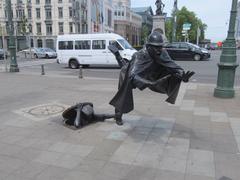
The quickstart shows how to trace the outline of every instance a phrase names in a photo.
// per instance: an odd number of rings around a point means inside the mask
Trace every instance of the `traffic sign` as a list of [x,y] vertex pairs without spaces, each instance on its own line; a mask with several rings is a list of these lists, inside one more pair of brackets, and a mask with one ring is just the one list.
[[183,26],[183,30],[190,30],[191,26],[191,24],[189,23],[184,23]]

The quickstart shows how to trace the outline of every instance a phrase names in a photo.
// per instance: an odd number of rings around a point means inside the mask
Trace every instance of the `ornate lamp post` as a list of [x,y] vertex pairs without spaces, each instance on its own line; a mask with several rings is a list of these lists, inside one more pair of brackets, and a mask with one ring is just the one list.
[[235,27],[237,11],[237,4],[238,0],[232,0],[232,7],[229,26],[228,35],[226,40],[223,45],[223,48],[222,53],[220,58],[220,62],[218,65],[219,68],[218,73],[218,77],[217,86],[214,91],[214,95],[215,97],[226,98],[230,98],[234,97],[235,92],[233,86],[234,86],[235,72],[236,69],[238,65],[236,61],[236,48],[235,31]]
[[14,35],[14,29],[13,20],[12,22],[13,15],[11,5],[11,0],[6,0],[7,11],[8,15],[7,14],[8,18],[8,26],[9,38],[9,42],[10,58],[10,72],[19,72],[19,69],[17,64],[16,55],[16,49]]

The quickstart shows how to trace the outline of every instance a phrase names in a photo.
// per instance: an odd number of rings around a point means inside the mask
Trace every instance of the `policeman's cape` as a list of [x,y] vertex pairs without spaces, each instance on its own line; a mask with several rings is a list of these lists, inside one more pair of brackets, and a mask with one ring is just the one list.
[[[133,96],[132,89],[136,88],[132,84],[133,77],[131,73],[133,66],[138,68],[137,72],[138,71],[141,75],[141,77],[149,80],[154,81],[158,80],[159,83],[155,86],[150,88],[152,91],[165,94],[169,97],[165,100],[173,105],[176,100],[179,91],[181,80],[172,75],[184,69],[179,66],[171,59],[166,50],[163,51],[158,61],[153,62],[151,58],[145,49],[143,49],[138,52],[134,54],[132,60],[121,68],[119,80],[119,87],[118,91],[109,104],[113,105],[116,109],[122,113],[127,113],[133,110],[134,108]],[[143,70],[147,67],[151,67],[150,70],[152,70],[147,72],[149,73],[141,74],[141,70]]]

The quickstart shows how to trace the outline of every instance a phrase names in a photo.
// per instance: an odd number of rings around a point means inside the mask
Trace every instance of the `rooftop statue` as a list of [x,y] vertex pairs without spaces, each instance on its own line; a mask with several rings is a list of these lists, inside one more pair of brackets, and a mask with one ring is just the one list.
[[165,4],[161,1],[163,0],[156,0],[155,4],[157,7],[156,11],[156,15],[163,15],[163,10],[165,6]]

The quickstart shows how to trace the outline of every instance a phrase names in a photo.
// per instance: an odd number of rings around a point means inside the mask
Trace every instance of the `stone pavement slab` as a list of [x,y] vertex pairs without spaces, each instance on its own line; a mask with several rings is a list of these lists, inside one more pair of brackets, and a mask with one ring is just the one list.
[[[234,180],[240,179],[239,169],[240,165],[240,112],[235,108],[240,106],[240,90],[236,89],[236,97],[232,99],[220,99],[213,97],[213,85],[185,83],[181,87],[176,105],[170,105],[164,102],[166,96],[159,94],[155,94],[150,91],[134,91],[135,105],[135,110],[123,116],[125,124],[121,126],[117,126],[112,118],[103,123],[95,123],[78,130],[74,130],[62,124],[61,110],[57,112],[56,108],[52,109],[49,104],[60,104],[67,107],[77,102],[92,101],[97,112],[114,112],[113,108],[107,104],[116,91],[117,84],[116,80],[86,79],[79,79],[50,76],[27,75],[21,74],[17,75],[13,74],[1,73],[0,78],[1,85],[0,90],[0,120],[1,124],[0,131],[0,179],[63,180],[79,179],[106,180],[162,179],[167,180],[218,180],[222,178],[228,178]],[[40,115],[45,117],[37,119],[31,115]],[[27,109],[35,109],[33,111],[18,112]]]

